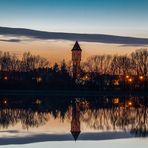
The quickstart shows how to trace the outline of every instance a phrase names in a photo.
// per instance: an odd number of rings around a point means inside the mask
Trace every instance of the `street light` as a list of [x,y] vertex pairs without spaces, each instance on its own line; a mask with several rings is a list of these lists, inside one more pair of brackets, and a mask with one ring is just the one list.
[[120,104],[119,103],[119,98],[114,98],[113,100],[113,104],[116,105]]
[[7,98],[4,98],[3,100],[3,104],[6,105],[8,104],[8,102]]
[[132,101],[128,101],[128,107],[132,107],[133,104]]
[[129,75],[128,76],[127,74],[126,79],[129,79]]
[[131,79],[130,77],[128,80],[129,83],[132,83],[133,81],[132,77]]
[[7,100],[3,100],[5,101],[2,103],[7,104]]
[[145,77],[141,76],[138,78],[142,81],[145,79],[143,78]]
[[6,76],[4,76],[4,80],[8,80],[8,77]]

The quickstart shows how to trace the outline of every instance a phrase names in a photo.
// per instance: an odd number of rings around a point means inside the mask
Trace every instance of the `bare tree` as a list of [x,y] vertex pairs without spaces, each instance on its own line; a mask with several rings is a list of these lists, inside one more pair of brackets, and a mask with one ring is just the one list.
[[110,55],[96,55],[98,56],[93,56],[89,58],[88,59],[83,65],[83,67],[84,71],[91,72],[95,72],[101,74],[108,74],[110,72],[110,68],[112,59],[112,56]]
[[36,56],[30,54],[32,53],[28,52],[26,53],[24,53],[22,59],[22,66],[23,70],[27,71],[39,68],[43,68],[48,66],[49,64],[50,63],[46,60],[48,59],[43,58],[38,55]]
[[133,65],[135,66],[134,69],[136,74],[139,75],[147,76],[148,72],[148,50],[146,49],[140,49],[136,51],[131,54]]
[[132,68],[132,62],[130,58],[128,56],[124,55],[122,56],[114,56],[114,57],[111,64],[112,70],[112,74],[115,75],[113,74],[120,75],[125,75],[129,73],[130,73],[130,71]]

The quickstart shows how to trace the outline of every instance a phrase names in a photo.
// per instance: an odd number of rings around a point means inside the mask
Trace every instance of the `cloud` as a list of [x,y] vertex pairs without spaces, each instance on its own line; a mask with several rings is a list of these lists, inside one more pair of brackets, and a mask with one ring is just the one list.
[[9,40],[4,39],[0,39],[0,41],[5,42],[17,42],[15,43],[20,42],[23,40],[17,39],[7,39]]
[[[74,141],[74,140],[71,134],[45,134],[47,133],[39,134],[33,134],[29,133],[28,137],[27,135],[21,136],[19,136],[17,135],[21,133],[16,132],[17,136],[16,135],[12,137],[8,136],[9,137],[0,137],[0,145],[14,145],[35,143],[39,142],[56,141]],[[127,132],[101,132],[99,133],[82,133],[78,138],[78,140],[85,141],[92,141],[105,140],[122,139],[132,138],[135,136]]]
[[[141,45],[143,46],[148,45],[148,38],[143,38],[127,37],[111,35],[97,34],[85,34],[73,33],[69,33],[51,32],[40,31],[27,29],[16,28],[0,27],[0,35],[9,35],[13,36],[18,37],[22,36],[36,39],[57,40],[63,40],[78,41],[89,42],[106,43],[114,44],[129,45],[134,45],[136,46]],[[15,39],[9,41],[13,42],[18,41],[18,42],[21,40],[13,40]]]
[[121,47],[130,47],[128,46],[133,47],[148,47],[148,44],[125,44],[118,46]]

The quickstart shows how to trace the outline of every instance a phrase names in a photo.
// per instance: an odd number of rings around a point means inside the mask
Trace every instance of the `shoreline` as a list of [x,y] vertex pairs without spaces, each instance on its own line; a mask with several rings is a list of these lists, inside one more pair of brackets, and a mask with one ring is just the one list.
[[124,96],[122,97],[131,96],[148,96],[148,92],[140,91],[98,91],[94,90],[96,91],[90,90],[0,90],[0,96],[63,96],[80,97],[95,97],[108,96],[119,97]]

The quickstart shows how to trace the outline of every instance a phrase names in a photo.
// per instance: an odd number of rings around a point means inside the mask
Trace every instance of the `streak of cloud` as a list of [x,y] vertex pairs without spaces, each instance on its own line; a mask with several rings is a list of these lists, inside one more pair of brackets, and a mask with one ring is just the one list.
[[0,39],[0,41],[5,42],[21,42],[23,40],[17,39],[7,39],[9,40],[5,39]]
[[[76,40],[84,42],[92,42],[101,43],[116,44],[120,44],[125,46],[125,45],[129,46],[133,45],[137,46],[141,45],[143,46],[148,45],[148,38],[142,38],[128,37],[111,35],[97,34],[88,34],[70,33],[50,32],[40,31],[27,29],[2,27],[0,27],[0,35],[8,36],[6,35],[8,35],[16,37],[25,37],[37,39],[48,40],[63,40],[76,41]],[[21,40],[19,39],[11,39],[9,40],[2,40],[0,41],[15,42],[21,42]]]

